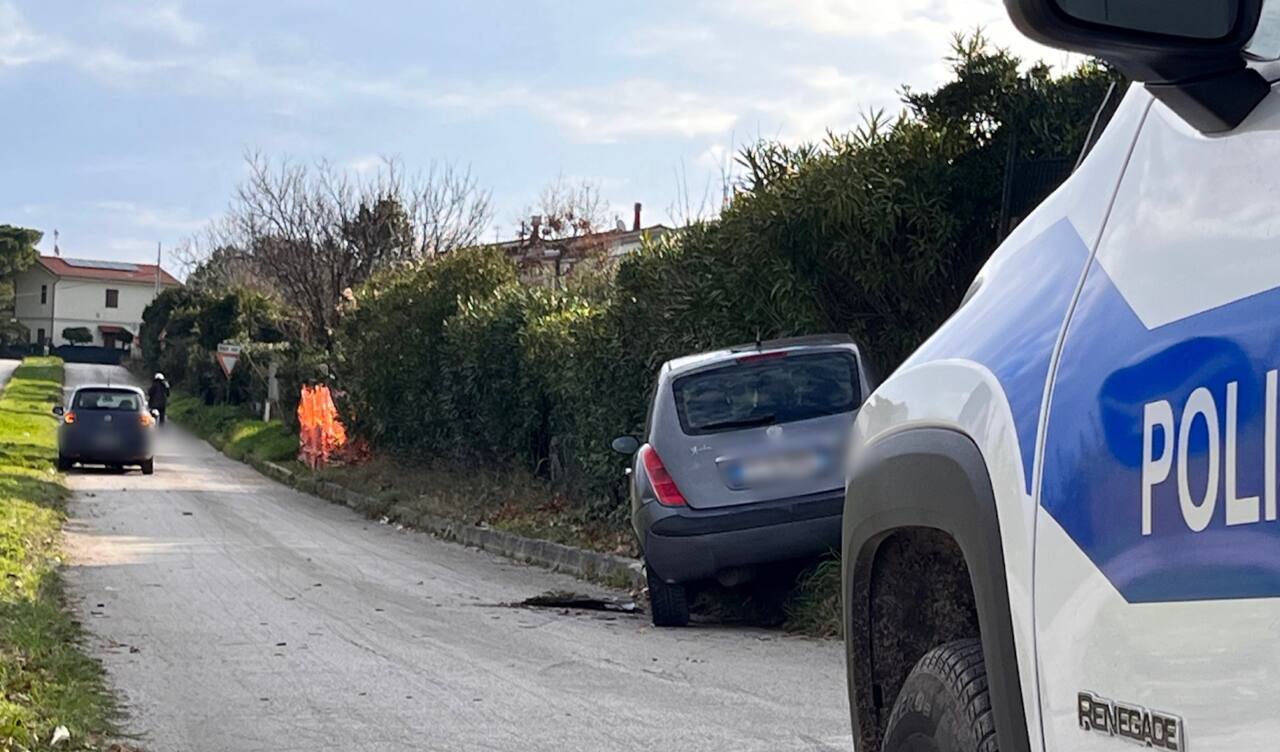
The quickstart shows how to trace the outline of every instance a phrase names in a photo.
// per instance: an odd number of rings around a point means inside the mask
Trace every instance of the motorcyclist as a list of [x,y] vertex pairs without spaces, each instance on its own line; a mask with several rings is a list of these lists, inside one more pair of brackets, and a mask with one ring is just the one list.
[[171,387],[163,373],[158,372],[154,374],[153,380],[147,392],[148,405],[150,409],[156,412],[157,424],[164,425],[166,418],[166,409]]

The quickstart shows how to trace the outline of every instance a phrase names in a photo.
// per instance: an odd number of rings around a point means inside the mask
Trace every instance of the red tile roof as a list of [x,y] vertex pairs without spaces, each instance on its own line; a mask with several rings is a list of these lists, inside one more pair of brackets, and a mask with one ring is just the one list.
[[[37,262],[48,271],[58,277],[155,284],[158,269],[155,264],[102,262],[41,255]],[[166,286],[177,286],[182,283],[160,267],[159,272],[160,283]]]

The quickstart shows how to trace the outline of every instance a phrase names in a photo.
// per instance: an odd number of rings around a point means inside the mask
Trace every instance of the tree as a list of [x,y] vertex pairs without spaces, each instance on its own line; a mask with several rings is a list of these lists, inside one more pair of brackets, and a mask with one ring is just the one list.
[[330,352],[343,294],[385,268],[443,254],[476,243],[491,215],[489,193],[482,191],[468,170],[434,166],[426,173],[407,178],[399,164],[389,159],[372,177],[341,171],[324,162],[314,167],[248,155],[249,177],[239,187],[227,215],[210,227],[201,240],[189,242],[184,254],[192,263],[193,282],[218,293],[229,286],[246,287],[272,295],[296,313],[294,337]]
[[73,345],[90,344],[93,340],[93,336],[89,328],[85,327],[67,327],[62,330],[62,337]]
[[[4,224],[0,224],[0,310],[9,310],[13,308],[13,289],[12,280],[15,275],[34,264],[39,256],[35,246],[44,235],[41,231]],[[17,336],[15,331],[11,336]]]
[[0,224],[0,278],[9,278],[34,264],[39,255],[36,246],[43,237],[43,233],[36,230],[4,224]]

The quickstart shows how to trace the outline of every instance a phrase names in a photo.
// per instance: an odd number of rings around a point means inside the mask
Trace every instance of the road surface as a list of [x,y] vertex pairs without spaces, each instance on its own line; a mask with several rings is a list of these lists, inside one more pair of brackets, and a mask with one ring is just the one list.
[[[790,637],[777,632],[734,628],[652,629],[644,616],[514,608],[507,605],[551,589],[594,590],[578,581],[365,519],[351,511],[278,485],[175,429],[162,436],[154,476],[73,472],[67,575],[73,603],[129,712],[126,728],[152,751],[297,750],[546,750],[552,752],[638,750],[849,750],[851,746],[840,644]],[[123,378],[122,370],[67,365],[68,385]]]
[[0,388],[1,390],[11,377],[15,369],[20,365],[21,361],[13,359],[0,359]]

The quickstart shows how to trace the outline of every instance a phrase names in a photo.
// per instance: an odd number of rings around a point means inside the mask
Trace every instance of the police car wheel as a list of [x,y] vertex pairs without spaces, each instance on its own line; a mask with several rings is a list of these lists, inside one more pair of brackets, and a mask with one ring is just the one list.
[[882,748],[883,752],[998,752],[981,645],[979,639],[963,639],[933,649],[920,659],[904,683],[898,695],[887,725]]
[[682,627],[688,624],[690,617],[686,588],[682,585],[666,583],[656,576],[650,567],[646,566],[646,576],[650,605],[650,611],[653,624],[659,627]]

